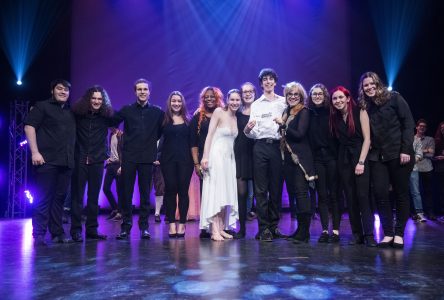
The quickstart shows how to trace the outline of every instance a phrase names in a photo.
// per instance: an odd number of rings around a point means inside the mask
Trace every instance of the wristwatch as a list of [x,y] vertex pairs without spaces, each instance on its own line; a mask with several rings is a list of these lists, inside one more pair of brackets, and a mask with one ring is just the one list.
[[364,165],[364,161],[358,161],[359,166],[360,165]]

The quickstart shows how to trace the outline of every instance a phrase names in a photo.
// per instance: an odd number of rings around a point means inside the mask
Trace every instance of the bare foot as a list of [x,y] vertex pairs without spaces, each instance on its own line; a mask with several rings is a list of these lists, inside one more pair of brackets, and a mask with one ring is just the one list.
[[220,234],[223,238],[228,239],[233,239],[233,236],[229,234],[222,230],[221,232],[220,230]]
[[212,240],[217,241],[224,241],[224,238],[220,235],[222,234],[217,233],[213,233],[211,237]]

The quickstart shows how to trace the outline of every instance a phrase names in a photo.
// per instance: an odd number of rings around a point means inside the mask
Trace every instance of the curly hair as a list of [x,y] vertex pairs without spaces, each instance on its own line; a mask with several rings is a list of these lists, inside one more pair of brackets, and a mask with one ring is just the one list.
[[[374,72],[369,71],[361,75],[359,84],[358,93],[358,100],[359,106],[363,109],[367,109],[370,101],[371,101],[378,106],[382,105],[389,101],[391,94],[383,83],[379,76]],[[363,88],[363,81],[367,78],[372,78],[376,86],[376,92],[375,96],[371,98],[366,95]]]
[[223,100],[223,94],[221,90],[219,88],[211,86],[206,86],[208,87],[203,88],[200,94],[200,104],[198,109],[196,113],[200,114],[199,115],[198,124],[198,133],[199,135],[202,121],[206,119],[206,113],[209,113],[208,112],[205,107],[205,100],[204,100],[206,92],[210,90],[214,93],[216,101],[216,107],[224,107]]
[[318,88],[322,90],[324,98],[324,101],[321,106],[325,108],[329,108],[330,106],[330,95],[325,85],[321,83],[315,83],[310,89],[308,95],[307,101],[307,105],[309,108],[313,108],[316,107],[312,99],[313,98],[312,96],[314,89]]
[[[331,91],[331,98],[333,98],[333,94],[338,91],[341,91],[346,97],[350,99],[347,106],[347,115],[348,133],[351,137],[355,132],[355,126],[353,116],[353,110],[356,105],[351,95],[349,90],[342,86],[338,86]],[[339,138],[338,127],[339,122],[342,122],[342,117],[340,112],[332,104],[330,107],[330,113],[329,124],[331,133]]]
[[173,122],[173,112],[171,106],[171,101],[173,96],[176,95],[180,97],[182,101],[182,105],[181,109],[179,113],[180,115],[183,119],[186,125],[187,124],[189,123],[189,119],[186,104],[185,99],[183,95],[180,91],[174,91],[172,92],[171,92],[167,100],[166,106],[167,108],[165,113],[165,117],[163,122],[163,126],[174,123]]
[[91,98],[95,92],[100,92],[102,96],[103,100],[102,104],[99,110],[99,114],[105,117],[109,117],[113,115],[113,109],[108,95],[105,89],[99,85],[95,85],[86,90],[86,91],[82,97],[73,105],[72,110],[75,114],[80,115],[87,115],[91,110]]

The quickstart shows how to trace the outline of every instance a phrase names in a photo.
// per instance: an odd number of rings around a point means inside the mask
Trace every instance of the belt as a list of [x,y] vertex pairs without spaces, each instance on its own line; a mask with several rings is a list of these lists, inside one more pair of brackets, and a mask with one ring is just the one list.
[[255,141],[260,142],[261,142],[269,144],[277,144],[281,141],[279,139],[263,138],[262,139],[258,139]]

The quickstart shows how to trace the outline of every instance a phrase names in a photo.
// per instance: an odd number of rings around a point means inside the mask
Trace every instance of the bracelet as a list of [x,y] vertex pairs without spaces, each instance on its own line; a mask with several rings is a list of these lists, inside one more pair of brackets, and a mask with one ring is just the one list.
[[194,163],[195,166],[199,165],[199,163]]
[[364,161],[358,161],[359,166],[360,165],[364,165]]

